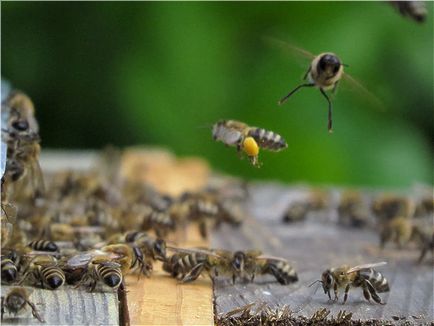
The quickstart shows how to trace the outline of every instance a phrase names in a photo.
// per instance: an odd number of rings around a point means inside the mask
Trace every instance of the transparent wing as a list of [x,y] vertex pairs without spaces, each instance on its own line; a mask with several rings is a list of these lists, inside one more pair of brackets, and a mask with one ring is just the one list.
[[301,48],[295,46],[287,42],[278,39],[273,37],[265,36],[263,38],[265,42],[273,46],[277,47],[294,56],[299,59],[312,60],[315,58],[315,55],[308,51]]
[[30,167],[30,176],[32,185],[32,189],[35,195],[41,195],[45,193],[45,185],[41,168],[38,160],[34,159]]
[[350,86],[352,90],[359,94],[359,96],[365,100],[373,107],[381,111],[386,111],[386,109],[384,103],[377,97],[372,93],[356,79],[350,75],[346,73],[344,73],[342,77],[344,81],[345,82]]
[[355,266],[351,268],[347,271],[347,275],[348,274],[361,270],[377,267],[382,266],[387,264],[387,262],[380,262],[376,263],[371,263]]
[[272,256],[266,255],[261,255],[256,258],[261,259],[270,259],[280,261],[287,263],[288,261],[288,260],[281,257]]
[[213,256],[216,257],[220,257],[220,255],[215,252],[212,251],[212,250],[200,248],[179,248],[177,247],[167,246],[167,248],[176,252],[180,252],[190,254],[195,253]]

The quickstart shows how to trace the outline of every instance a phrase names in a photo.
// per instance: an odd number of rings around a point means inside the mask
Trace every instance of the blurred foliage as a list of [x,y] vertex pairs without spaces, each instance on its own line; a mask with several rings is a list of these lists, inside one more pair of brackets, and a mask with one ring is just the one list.
[[[421,25],[401,16],[390,4],[377,2],[159,2],[2,2],[2,12],[2,74],[34,99],[42,130],[43,148],[100,148],[107,144],[122,146],[140,144],[166,146],[180,155],[203,155],[219,170],[252,178],[269,178],[284,181],[305,181],[320,184],[329,183],[392,186],[408,186],[418,181],[432,183],[433,105],[433,4],[428,2],[429,18]],[[277,100],[298,84],[309,63],[302,65],[279,49],[268,45],[260,39],[265,35],[276,36],[316,53],[333,50],[349,65],[348,71],[386,103],[387,111],[383,113],[375,110],[360,96],[341,85],[334,103],[334,134],[328,135],[326,128],[327,104],[317,89],[304,89],[282,107],[277,107]],[[237,119],[278,132],[287,140],[289,148],[281,153],[261,153],[262,169],[256,169],[237,157],[234,150],[212,141],[209,126],[221,118]]]

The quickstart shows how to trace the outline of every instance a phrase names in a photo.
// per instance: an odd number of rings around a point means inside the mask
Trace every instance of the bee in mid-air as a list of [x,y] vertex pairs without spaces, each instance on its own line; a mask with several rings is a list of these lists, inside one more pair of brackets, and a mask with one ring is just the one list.
[[398,9],[402,16],[408,16],[414,20],[420,23],[424,22],[426,19],[427,14],[427,10],[425,2],[420,0],[407,0],[405,1],[390,1],[390,2],[394,7]]
[[343,303],[347,301],[349,291],[351,287],[361,287],[363,291],[363,294],[366,300],[370,301],[371,297],[376,302],[380,304],[384,304],[377,293],[387,292],[390,290],[388,280],[380,273],[372,268],[387,264],[384,262],[379,262],[381,263],[368,264],[351,267],[346,265],[340,266],[342,267],[328,269],[322,273],[321,280],[315,281],[321,283],[325,294],[328,294],[330,300],[332,299],[330,293],[332,289],[334,292],[334,301],[338,301],[338,289],[344,287],[345,291]]
[[332,103],[331,98],[327,95],[326,91],[330,90],[334,93],[341,79],[346,79],[364,93],[365,96],[378,106],[380,104],[378,100],[361,85],[360,83],[344,72],[344,66],[348,66],[334,53],[330,52],[325,52],[318,55],[314,55],[307,51],[296,47],[283,41],[267,37],[266,40],[280,47],[290,51],[291,53],[311,60],[311,63],[304,76],[305,83],[301,84],[291,91],[286,96],[279,100],[278,104],[281,105],[287,101],[293,94],[302,88],[307,87],[317,87],[328,102],[328,131],[332,132],[333,128],[332,111]]
[[25,309],[26,305],[30,306],[32,310],[32,315],[42,323],[46,321],[42,318],[39,314],[36,308],[35,304],[30,301],[30,296],[33,290],[29,290],[23,287],[12,287],[5,297],[1,296],[1,320],[3,320],[4,313],[7,311],[10,314],[16,315],[24,309]]
[[214,124],[212,131],[213,139],[222,142],[228,146],[235,146],[240,154],[242,150],[246,155],[254,166],[260,166],[258,158],[260,148],[276,152],[287,148],[287,143],[280,135],[268,130],[256,127],[249,126],[243,122],[232,120],[221,120]]

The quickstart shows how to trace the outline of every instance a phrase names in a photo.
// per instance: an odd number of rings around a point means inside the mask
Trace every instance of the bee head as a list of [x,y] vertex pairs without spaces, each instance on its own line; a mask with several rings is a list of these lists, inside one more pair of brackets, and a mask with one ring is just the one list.
[[17,312],[24,306],[26,302],[25,298],[21,295],[17,294],[13,293],[15,294],[12,294],[7,297],[7,306],[11,308],[9,309],[13,312]]
[[330,291],[334,284],[334,279],[332,274],[330,270],[325,270],[327,271],[323,272],[321,279],[321,282],[323,287],[324,293],[326,293]]
[[342,64],[337,56],[333,54],[326,54],[321,57],[321,58],[318,63],[318,69],[320,72],[324,72],[329,76],[333,76],[337,74]]
[[237,271],[242,271],[244,267],[244,263],[245,259],[246,258],[244,253],[240,251],[236,251],[238,252],[235,252],[233,257],[232,264],[233,268]]

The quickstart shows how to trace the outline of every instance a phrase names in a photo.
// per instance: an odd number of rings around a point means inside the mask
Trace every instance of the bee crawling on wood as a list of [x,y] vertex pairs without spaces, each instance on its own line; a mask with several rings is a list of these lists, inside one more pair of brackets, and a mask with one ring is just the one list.
[[391,194],[383,194],[376,197],[373,201],[371,207],[372,213],[381,221],[390,220],[396,217],[402,216],[403,217],[412,217],[415,211],[415,205],[414,201],[410,198],[405,196],[399,196]]
[[29,290],[23,287],[12,287],[8,293],[5,297],[1,296],[1,320],[3,320],[4,313],[7,311],[10,314],[16,315],[20,312],[25,309],[27,304],[32,310],[32,315],[42,323],[45,322],[38,312],[36,308],[35,304],[30,301],[30,296],[33,290]]
[[417,244],[420,249],[420,255],[418,259],[418,263],[422,263],[427,253],[431,250],[431,257],[434,258],[434,230],[433,226],[429,227],[424,227],[417,225],[413,226],[412,238]]
[[221,120],[214,124],[212,131],[212,135],[214,140],[223,142],[226,146],[233,146],[237,148],[238,153],[244,152],[254,166],[259,167],[260,165],[258,158],[260,148],[276,152],[287,148],[287,143],[280,135],[271,131],[256,127],[252,127],[242,122],[234,120]]
[[298,222],[306,219],[307,215],[309,211],[309,205],[306,203],[301,201],[297,201],[292,203],[291,203],[286,210],[282,218],[283,222],[290,223]]
[[340,201],[337,209],[338,211],[338,215],[339,223],[345,226],[358,227],[363,227],[369,225],[369,211],[364,202],[363,197],[361,193],[356,191],[344,191],[341,195]]
[[17,253],[13,250],[12,250],[8,252],[6,251],[8,250],[2,249],[1,260],[1,283],[4,284],[9,284],[15,282],[17,278],[18,274],[18,257]]
[[392,241],[396,244],[399,249],[402,249],[404,245],[410,241],[412,234],[413,227],[410,219],[405,217],[396,217],[391,220],[387,221],[380,224],[380,247],[383,249],[387,242]]
[[349,291],[351,287],[361,287],[363,291],[363,294],[366,300],[370,301],[371,297],[376,302],[380,304],[384,304],[378,294],[379,293],[387,292],[390,290],[388,280],[380,273],[372,268],[377,267],[387,264],[384,261],[379,263],[369,264],[352,267],[346,265],[340,266],[342,267],[328,269],[322,273],[321,280],[316,281],[310,285],[312,285],[317,282],[321,283],[325,294],[327,294],[330,300],[332,300],[330,292],[334,290],[334,301],[338,301],[338,289],[344,287],[345,291],[343,303],[347,301]]
[[281,258],[265,256],[259,251],[254,250],[250,251],[238,251],[234,253],[224,250],[212,250],[196,249],[176,249],[180,252],[174,254],[167,262],[163,268],[175,277],[182,279],[182,282],[190,282],[196,280],[202,272],[206,271],[212,277],[220,275],[232,275],[232,280],[234,284],[237,278],[247,278],[253,282],[256,275],[260,275],[269,274],[275,277],[280,284],[285,285],[298,281],[298,277],[295,271],[287,261]]
[[94,257],[89,263],[86,271],[83,277],[80,281],[76,286],[77,287],[84,285],[87,287],[89,292],[93,292],[95,289],[97,284],[100,283],[116,291],[123,282],[123,276],[121,268],[121,264],[117,263],[107,256],[102,255]]
[[56,259],[52,256],[48,255],[38,255],[31,259],[27,267],[24,271],[23,276],[19,283],[20,284],[24,283],[28,278],[35,284],[39,283],[42,288],[46,288],[54,290],[62,286],[65,282],[65,275],[63,271],[59,266]]

